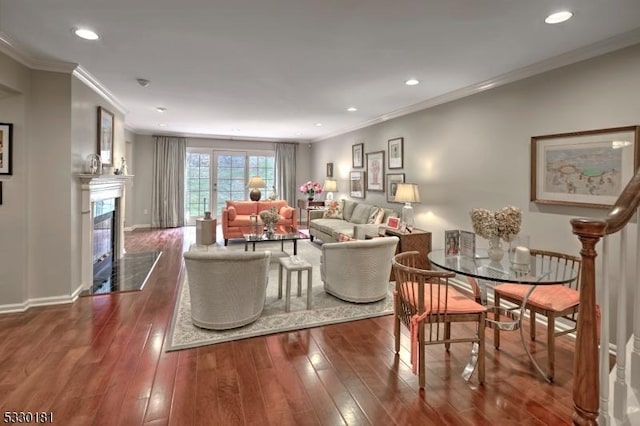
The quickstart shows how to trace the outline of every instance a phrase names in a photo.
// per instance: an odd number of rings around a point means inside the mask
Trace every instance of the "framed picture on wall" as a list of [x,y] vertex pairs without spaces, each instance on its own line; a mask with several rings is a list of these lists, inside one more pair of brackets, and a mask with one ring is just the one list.
[[355,198],[365,198],[365,171],[350,171],[350,197]]
[[531,137],[531,180],[530,195],[531,201],[544,204],[570,205],[603,208],[611,207],[640,165],[638,148],[640,131],[640,125],[623,127]]
[[368,175],[367,186],[367,191],[375,191],[384,192],[385,187],[384,182],[384,169],[385,165],[384,156],[384,151],[378,151],[366,154],[367,162],[367,171]]
[[332,178],[333,176],[333,163],[326,163],[326,177]]
[[13,125],[10,123],[0,123],[0,175],[12,175],[12,153]]
[[101,162],[103,166],[111,166],[113,163],[113,148],[114,126],[114,114],[102,107],[98,107],[98,153],[101,158]]
[[362,168],[363,166],[363,148],[364,144],[363,143],[360,143],[352,145],[352,167],[355,168]]
[[403,168],[403,137],[388,140],[388,169],[399,169]]
[[405,173],[389,173],[386,175],[387,183],[387,201],[391,203],[395,202],[395,196],[398,183],[405,183]]

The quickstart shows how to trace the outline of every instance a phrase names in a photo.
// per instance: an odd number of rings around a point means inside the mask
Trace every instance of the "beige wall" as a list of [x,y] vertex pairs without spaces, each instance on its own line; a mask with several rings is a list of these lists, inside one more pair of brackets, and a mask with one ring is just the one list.
[[102,105],[116,114],[114,142],[114,153],[118,159],[125,153],[123,115],[70,74],[29,69],[0,52],[0,85],[3,89],[0,101],[0,114],[2,121],[14,124],[13,155],[13,175],[0,177],[3,184],[3,204],[0,211],[0,312],[18,310],[34,305],[69,302],[81,287],[80,276],[80,184],[73,174],[82,171],[86,155],[96,150],[97,106]]
[[[28,153],[27,116],[28,104],[31,88],[31,74],[28,69],[4,55],[0,54],[0,84],[8,89],[7,96],[0,99],[0,121],[13,124],[13,174],[9,176],[4,175],[0,176],[3,187],[3,203],[0,207],[0,272],[0,305],[8,305],[19,304],[27,297],[27,230],[28,226],[27,215],[27,193],[26,189],[28,178],[26,165]],[[13,96],[8,94],[14,92]]]
[[[153,137],[149,135],[135,135],[135,141],[133,149],[134,164],[135,170],[133,212],[133,227],[150,227],[153,156]],[[186,146],[219,150],[275,150],[274,142],[247,141],[201,138],[188,137]],[[300,143],[297,149],[297,160],[296,171],[297,181],[301,182],[309,179],[311,167],[309,144]]]
[[[531,136],[640,124],[640,44],[632,47],[546,73],[449,103],[313,144],[314,178],[322,179],[326,162],[334,162],[338,170],[339,196],[348,195],[348,172],[351,168],[351,145],[361,141],[365,144],[364,152],[386,151],[388,138],[404,137],[405,150],[403,171],[407,181],[419,184],[422,203],[414,205],[417,227],[433,232],[433,248],[443,248],[445,229],[471,229],[469,211],[475,207],[497,209],[508,204],[519,206],[523,211],[522,232],[531,235],[531,246],[578,254],[579,244],[568,221],[575,217],[604,217],[605,210],[559,206],[544,206],[529,202],[530,162],[530,140]],[[367,193],[367,202],[386,205],[384,193]],[[479,240],[479,246],[486,246],[486,242]],[[636,259],[630,259],[630,265],[635,265]],[[635,236],[635,224],[630,233]]]

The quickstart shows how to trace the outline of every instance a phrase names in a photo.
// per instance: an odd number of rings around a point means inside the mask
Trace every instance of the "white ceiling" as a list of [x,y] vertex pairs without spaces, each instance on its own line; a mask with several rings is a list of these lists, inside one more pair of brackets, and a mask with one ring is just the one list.
[[[476,90],[490,83],[500,83],[538,71],[640,41],[640,0],[193,0],[0,0],[0,38],[36,63],[59,61],[78,63],[119,101],[126,111],[126,126],[138,132],[296,140],[318,139]],[[564,9],[572,10],[575,16],[569,22],[551,26],[542,22],[549,13]],[[77,38],[70,29],[84,25],[99,33],[102,39],[92,42]],[[413,76],[422,82],[417,86],[405,86],[404,81]],[[152,82],[146,89],[136,83],[136,78],[146,78]],[[358,112],[346,112],[348,106],[357,106]],[[162,114],[155,110],[159,105],[168,109]]]

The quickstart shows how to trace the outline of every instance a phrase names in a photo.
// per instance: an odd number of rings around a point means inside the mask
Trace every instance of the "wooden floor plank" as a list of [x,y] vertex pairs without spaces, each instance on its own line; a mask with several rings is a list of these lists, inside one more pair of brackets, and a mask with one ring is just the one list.
[[[13,410],[53,411],[56,423],[68,425],[200,425],[219,424],[258,425],[303,425],[390,424],[408,425],[569,424],[572,410],[572,381],[573,341],[567,335],[556,340],[556,378],[554,384],[544,383],[525,355],[518,333],[503,333],[499,351],[493,347],[493,333],[487,333],[486,382],[480,387],[475,374],[469,383],[459,377],[470,354],[470,345],[454,344],[448,354],[442,346],[427,347],[427,389],[419,391],[416,375],[411,372],[409,333],[402,327],[400,354],[395,354],[392,316],[382,317],[168,353],[164,351],[165,338],[173,312],[182,265],[182,252],[194,241],[193,227],[161,230],[143,230],[126,233],[125,244],[128,253],[159,250],[163,252],[143,291],[81,298],[72,304],[33,308],[24,313],[0,314],[0,408]],[[546,340],[542,330],[537,341],[526,343],[543,366],[546,360]]]

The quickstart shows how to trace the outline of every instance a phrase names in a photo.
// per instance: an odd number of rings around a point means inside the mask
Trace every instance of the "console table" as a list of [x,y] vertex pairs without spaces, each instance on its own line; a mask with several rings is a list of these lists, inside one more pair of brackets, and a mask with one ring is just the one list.
[[297,206],[299,210],[299,216],[302,225],[302,218],[304,217],[302,214],[302,210],[306,210],[306,225],[308,229],[309,223],[310,211],[313,210],[324,209],[325,203],[324,201],[312,201],[304,199],[297,199]]

